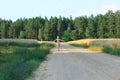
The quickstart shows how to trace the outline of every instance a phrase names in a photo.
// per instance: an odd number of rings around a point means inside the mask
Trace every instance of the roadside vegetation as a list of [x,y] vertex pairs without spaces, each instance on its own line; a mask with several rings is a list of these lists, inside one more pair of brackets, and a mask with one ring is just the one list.
[[98,46],[92,45],[82,44],[72,43],[68,43],[71,45],[78,47],[80,47],[88,49],[92,51],[102,52],[102,48],[104,48],[102,46]]
[[102,51],[112,55],[115,55],[120,56],[120,47],[115,48],[117,47],[105,47],[107,46],[103,47]]
[[46,55],[50,53],[50,48],[53,48],[54,46],[54,44],[48,44],[42,43],[44,44],[32,43],[31,44],[25,43],[21,43],[9,42],[5,42],[1,43],[0,41],[0,80],[24,80],[31,75],[32,72],[39,66],[41,62],[45,59]]
[[82,39],[84,40],[73,41],[67,42],[70,44],[74,46],[79,47],[86,48],[93,51],[104,52],[109,54],[116,55],[120,56],[120,39]]

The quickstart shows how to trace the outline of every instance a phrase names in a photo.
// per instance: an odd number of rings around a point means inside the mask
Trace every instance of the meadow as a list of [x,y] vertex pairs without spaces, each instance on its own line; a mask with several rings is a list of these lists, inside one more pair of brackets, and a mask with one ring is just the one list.
[[74,46],[86,48],[93,51],[104,52],[108,53],[109,54],[116,55],[120,55],[120,39],[80,39],[82,40],[70,41],[67,43],[70,44]]
[[15,40],[9,39],[11,40],[4,39],[6,40],[1,39],[0,42],[0,80],[24,80],[31,75],[31,74],[40,64],[43,60],[45,60],[46,55],[50,53],[50,49],[54,47],[54,44],[46,43],[48,44],[44,43],[38,44],[36,40],[21,40],[15,39],[17,40],[13,39]]

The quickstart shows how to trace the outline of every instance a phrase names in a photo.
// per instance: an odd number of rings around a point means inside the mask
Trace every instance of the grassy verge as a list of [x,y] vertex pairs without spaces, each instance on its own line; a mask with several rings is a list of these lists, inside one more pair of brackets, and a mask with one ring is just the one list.
[[70,44],[70,45],[78,47],[89,48],[89,45],[83,44],[72,44],[74,43]]
[[102,51],[102,47],[100,46],[91,45],[83,44],[77,44],[73,43],[75,44],[71,43],[73,44],[69,44],[77,47],[80,47],[88,49],[92,51],[96,51],[101,52]]
[[120,48],[107,47],[103,47],[102,51],[112,55],[115,55],[120,56]]
[[9,43],[0,43],[0,80],[24,80],[31,75],[31,74],[39,65],[45,58],[46,55],[49,54],[50,47],[51,48],[55,46],[52,44],[24,44],[26,43],[22,44],[11,42]]
[[86,48],[93,51],[104,52],[109,54],[114,55],[120,56],[120,48],[115,46],[110,47],[106,46],[93,45],[81,44],[70,44],[77,47],[79,47]]

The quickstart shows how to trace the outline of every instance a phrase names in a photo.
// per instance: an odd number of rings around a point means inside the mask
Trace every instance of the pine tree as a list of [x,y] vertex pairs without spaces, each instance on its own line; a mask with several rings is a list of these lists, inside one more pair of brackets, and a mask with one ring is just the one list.
[[115,13],[116,14],[115,19],[115,23],[116,21],[115,26],[115,30],[114,28],[115,32],[114,30],[115,36],[116,38],[120,38],[120,10]]
[[24,39],[25,38],[25,34],[24,31],[20,31],[19,39],[20,37],[20,39]]
[[75,40],[76,38],[75,33],[74,35],[74,31],[73,33],[71,29],[71,24],[69,22],[67,30],[65,31],[62,37],[63,40],[66,41]]
[[46,16],[45,21],[44,28],[44,32],[43,36],[44,34],[44,39],[47,40],[49,40],[49,33],[50,35],[49,30],[50,32],[49,22]]
[[84,17],[79,17],[75,18],[74,22],[74,26],[77,33],[76,36],[77,34],[77,39],[80,39],[85,38],[85,30],[87,26],[87,24],[86,17],[82,16]]
[[96,30],[94,22],[94,18],[92,14],[88,19],[88,22],[86,30],[85,34],[86,32],[86,37],[89,38],[95,38],[96,36]]
[[1,27],[1,38],[6,38],[7,34],[6,36],[6,26],[4,22],[2,22]]
[[105,25],[106,27],[105,20],[104,16],[100,14],[101,15],[98,15],[96,20],[97,24],[97,38],[104,38],[105,30],[104,32]]
[[108,13],[106,13],[107,19],[107,23],[108,35],[107,33],[108,36],[107,37],[111,38],[115,37],[114,33],[115,25],[114,26],[115,22],[113,21],[115,21],[114,17],[114,13],[112,11],[108,11]]

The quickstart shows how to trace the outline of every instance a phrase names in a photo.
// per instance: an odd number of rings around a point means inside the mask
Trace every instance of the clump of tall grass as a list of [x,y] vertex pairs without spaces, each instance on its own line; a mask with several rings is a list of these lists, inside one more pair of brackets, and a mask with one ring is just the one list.
[[[51,48],[55,46],[52,44],[34,44],[36,45],[29,44],[23,43],[25,44],[10,42],[12,43],[5,43],[1,45],[0,46],[0,80],[25,80],[28,76],[32,75],[31,74],[39,65],[45,58],[48,53],[49,55],[50,49]],[[6,46],[8,50],[9,48],[13,50],[12,51],[8,51],[8,53],[4,52],[6,51],[2,49],[6,49]]]

